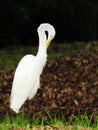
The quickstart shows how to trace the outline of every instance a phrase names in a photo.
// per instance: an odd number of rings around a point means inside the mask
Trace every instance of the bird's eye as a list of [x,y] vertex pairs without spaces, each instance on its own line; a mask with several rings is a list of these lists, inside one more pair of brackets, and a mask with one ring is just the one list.
[[45,31],[46,37],[47,40],[48,38],[48,31]]

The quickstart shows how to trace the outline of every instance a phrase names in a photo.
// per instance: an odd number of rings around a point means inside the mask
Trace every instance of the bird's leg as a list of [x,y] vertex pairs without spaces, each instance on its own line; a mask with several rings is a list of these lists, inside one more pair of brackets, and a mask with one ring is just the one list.
[[30,124],[30,128],[32,128],[32,121],[30,111],[30,104],[28,98],[27,100],[27,109],[28,117]]

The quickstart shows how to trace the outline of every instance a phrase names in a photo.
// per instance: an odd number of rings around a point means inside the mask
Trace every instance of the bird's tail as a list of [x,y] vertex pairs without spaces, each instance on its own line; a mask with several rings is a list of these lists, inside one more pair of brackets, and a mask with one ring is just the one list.
[[26,99],[21,98],[17,97],[13,97],[11,100],[10,107],[14,112],[18,113],[19,111],[19,110],[25,101]]

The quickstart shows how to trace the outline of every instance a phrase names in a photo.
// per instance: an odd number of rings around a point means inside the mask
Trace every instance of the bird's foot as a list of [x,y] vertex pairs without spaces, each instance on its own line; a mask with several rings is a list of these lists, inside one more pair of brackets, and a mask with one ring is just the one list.
[[31,123],[29,127],[31,130],[33,127]]

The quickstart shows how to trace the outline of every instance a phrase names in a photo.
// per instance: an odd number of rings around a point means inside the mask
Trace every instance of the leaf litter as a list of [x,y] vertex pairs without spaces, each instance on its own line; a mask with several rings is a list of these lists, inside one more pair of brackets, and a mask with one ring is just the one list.
[[[31,112],[33,118],[39,117],[39,118],[43,117],[44,121],[48,119],[47,114],[47,112],[52,113],[52,115],[57,115],[58,118],[60,118],[63,112],[64,118],[66,123],[66,121],[72,122],[74,116],[82,115],[86,110],[88,115],[88,116],[94,114],[92,115],[98,116],[98,51],[93,51],[89,52],[80,52],[74,55],[70,56],[63,56],[53,59],[48,60],[46,67],[45,67],[42,75],[41,76],[41,83],[40,81],[41,90],[40,88],[34,98],[30,101],[30,114]],[[9,104],[10,106],[10,96],[12,83],[15,70],[15,67],[9,68],[10,67],[5,67],[0,69],[0,120],[4,120],[6,113],[10,113],[8,114],[14,115],[14,113],[10,109]],[[26,107],[26,103],[25,101],[24,107],[25,111],[27,111]],[[22,110],[20,110],[21,114]],[[95,120],[92,121],[95,122]]]
[[[34,127],[31,129],[30,129],[28,125],[27,127],[19,128],[17,129],[22,130],[75,130],[78,128],[75,126],[66,126],[68,127],[62,126],[54,126],[56,127],[46,126],[42,127],[40,126]],[[92,128],[87,129],[87,128],[82,127],[78,127],[79,130],[92,130]],[[15,127],[11,127],[10,130],[16,130],[16,128]]]

